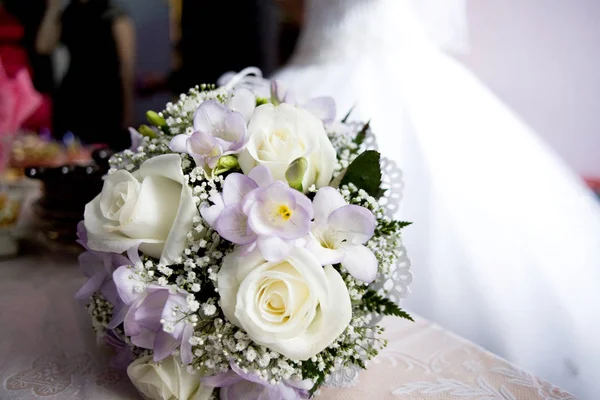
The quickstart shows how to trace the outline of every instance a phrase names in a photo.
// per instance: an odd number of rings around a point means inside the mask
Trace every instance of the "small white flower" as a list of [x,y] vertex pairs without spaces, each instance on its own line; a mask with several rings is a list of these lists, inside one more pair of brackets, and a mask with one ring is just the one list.
[[173,324],[168,322],[164,322],[163,325],[163,331],[167,333],[173,333],[174,331],[174,326]]
[[200,304],[198,301],[194,300],[192,301],[188,301],[188,307],[191,312],[195,312],[200,308]]
[[216,313],[216,309],[215,305],[207,303],[204,303],[202,306],[203,313],[208,316],[214,315]]
[[160,286],[164,286],[168,285],[168,280],[164,277],[159,277],[157,281],[157,282]]
[[248,349],[246,352],[246,358],[249,362],[253,362],[257,357],[257,352],[252,348],[248,348]]

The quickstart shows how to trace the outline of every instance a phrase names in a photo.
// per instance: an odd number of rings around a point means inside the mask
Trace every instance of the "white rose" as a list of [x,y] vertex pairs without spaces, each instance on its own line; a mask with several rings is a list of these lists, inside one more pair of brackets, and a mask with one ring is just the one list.
[[101,193],[85,207],[84,220],[88,236],[88,246],[91,250],[121,253],[134,246],[139,244],[142,252],[154,258],[159,258],[162,264],[172,264],[182,253],[186,244],[186,236],[193,226],[192,220],[198,213],[190,187],[184,181],[180,155],[169,154],[155,157],[144,162],[137,171],[132,174],[124,170],[120,170],[110,175],[106,179]]
[[283,103],[277,106],[270,104],[261,105],[255,110],[248,127],[249,141],[244,151],[240,153],[239,158],[240,166],[246,175],[255,167],[259,165],[265,165],[271,172],[275,180],[285,180],[285,172],[291,162],[300,157],[306,158],[308,162],[308,169],[303,180],[303,187],[306,191],[312,184],[316,184],[317,188],[327,186],[331,180],[336,159],[336,153],[326,133],[322,122],[308,111],[288,104]]
[[199,372],[192,374],[188,373],[185,367],[181,366],[180,361],[173,356],[168,357],[159,363],[153,362],[152,356],[147,356],[136,360],[128,366],[127,371],[129,378],[140,393],[146,398],[153,400],[205,400],[210,399],[214,388],[202,386],[200,380],[201,376]]
[[332,343],[348,327],[352,314],[351,304],[347,288],[340,274],[331,266],[322,267],[317,259],[306,249],[296,247],[287,258],[279,262],[267,262],[257,250],[243,257],[239,250],[232,253],[225,258],[218,276],[218,287],[221,298],[221,306],[226,317],[234,324],[244,329],[255,342],[276,351],[293,360],[306,360],[319,353]]

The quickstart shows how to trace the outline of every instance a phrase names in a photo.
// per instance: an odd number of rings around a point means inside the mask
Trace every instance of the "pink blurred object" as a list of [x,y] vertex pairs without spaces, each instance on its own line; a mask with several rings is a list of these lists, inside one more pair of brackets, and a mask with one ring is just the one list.
[[0,58],[0,173],[4,170],[8,161],[12,140],[23,124],[38,108],[42,102],[42,97],[34,88],[29,74],[26,69],[21,69],[12,79],[8,76]]

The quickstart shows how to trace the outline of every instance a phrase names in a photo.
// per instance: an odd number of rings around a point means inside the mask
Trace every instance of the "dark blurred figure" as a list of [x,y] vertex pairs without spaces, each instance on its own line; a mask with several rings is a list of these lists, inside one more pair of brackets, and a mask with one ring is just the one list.
[[291,1],[287,0],[276,0],[275,3],[280,7],[282,12],[278,44],[279,56],[278,58],[279,66],[282,66],[286,64],[292,55],[297,43],[302,28],[304,23],[304,0],[295,0]]
[[51,57],[48,55],[39,54],[36,50],[35,45],[37,34],[46,11],[46,0],[4,0],[4,4],[8,12],[17,18],[20,22],[24,29],[24,34],[22,40],[22,44],[27,52],[32,69],[33,81],[34,85],[39,92],[46,94],[52,94],[54,87],[54,78]]
[[63,12],[61,8],[61,0],[48,0],[46,13],[37,37],[36,48],[41,54],[51,54],[60,41],[67,47],[70,55],[70,63],[68,71],[56,93],[55,100],[55,111],[54,134],[59,139],[70,132],[87,144],[105,144],[118,151],[129,146],[130,139],[127,129],[133,121],[135,38],[133,23],[123,10],[111,4],[110,0],[72,0]]
[[269,61],[274,57],[269,35],[274,33],[271,29],[276,21],[271,12],[270,0],[203,1],[199,0],[182,0],[179,4],[181,13],[179,43],[175,43],[179,61],[179,68],[172,74],[170,86],[175,93],[186,92],[190,88],[200,83],[215,83],[222,74],[229,71],[238,71],[248,66],[257,66],[267,73],[276,66]]

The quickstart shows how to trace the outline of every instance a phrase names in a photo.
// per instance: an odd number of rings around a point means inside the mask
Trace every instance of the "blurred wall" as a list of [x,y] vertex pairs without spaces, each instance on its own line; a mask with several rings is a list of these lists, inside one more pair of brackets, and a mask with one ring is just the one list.
[[581,175],[600,177],[600,0],[500,0],[488,1],[469,0],[469,11],[471,34],[471,51],[469,55],[457,56],[497,94],[506,102]]

